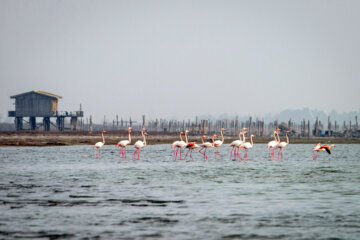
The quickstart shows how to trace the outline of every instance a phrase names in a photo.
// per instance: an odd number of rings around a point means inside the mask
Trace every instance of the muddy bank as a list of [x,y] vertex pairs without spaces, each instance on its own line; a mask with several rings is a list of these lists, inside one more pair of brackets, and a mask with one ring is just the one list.
[[[75,132],[70,131],[66,132],[54,132],[32,131],[5,131],[0,133],[0,146],[45,146],[78,145],[92,145],[101,140],[101,132],[91,132],[93,133],[79,131]],[[327,138],[323,137],[319,138],[298,138],[290,137],[290,143],[306,143],[313,144],[318,142],[325,143],[333,143],[337,144],[346,143],[360,143],[360,138]],[[149,136],[147,138],[147,142],[149,145],[156,144],[170,144],[178,139],[178,134],[153,133],[149,132]],[[110,131],[105,134],[106,145],[114,145],[121,140],[127,139],[127,131]],[[266,143],[274,139],[270,137],[254,137],[254,143]],[[189,135],[189,141],[196,141],[200,142],[201,135]],[[135,132],[132,136],[132,143],[135,143],[137,140],[141,140],[141,135]],[[230,143],[237,138],[234,136],[225,136],[225,144]],[[283,137],[281,141],[285,140]]]

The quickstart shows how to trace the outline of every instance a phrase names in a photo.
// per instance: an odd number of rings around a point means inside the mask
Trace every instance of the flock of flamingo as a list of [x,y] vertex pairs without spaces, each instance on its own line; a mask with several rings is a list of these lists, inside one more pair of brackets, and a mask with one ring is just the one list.
[[[179,134],[180,140],[172,143],[170,148],[174,148],[173,155],[173,159],[176,160],[185,160],[190,152],[190,157],[193,161],[192,151],[199,148],[198,152],[202,154],[204,161],[208,159],[206,152],[208,148],[215,148],[215,160],[219,159],[220,150],[219,149],[224,142],[223,130],[224,132],[226,130],[222,127],[220,131],[221,139],[215,140],[218,137],[215,133],[209,140],[203,141],[208,137],[204,135],[201,138],[201,142],[200,146],[196,141],[189,142],[187,135],[189,131],[181,132]],[[246,137],[247,129],[243,128],[239,135],[239,139],[233,141],[230,145],[232,148],[230,152],[230,160],[234,154],[234,160],[240,160],[247,161],[248,154],[248,150],[252,148],[254,144],[253,141],[254,135],[250,135],[250,142],[246,142]],[[280,141],[279,132],[282,129],[276,129],[273,133],[274,139],[267,144],[266,148],[269,149],[269,158],[274,159],[275,151],[278,148],[278,160],[283,158],[283,150],[289,143],[288,131],[285,132],[286,141]],[[126,159],[126,147],[131,144],[131,136],[132,128],[128,127],[128,139],[120,141],[115,145],[117,148],[121,148],[119,155],[119,159]],[[146,135],[148,135],[145,128],[141,129],[142,140],[136,141],[134,145],[135,150],[134,155],[134,159],[140,159],[140,150],[146,146]],[[318,152],[323,152],[325,151],[329,154],[331,154],[331,148],[335,146],[334,144],[330,145],[317,143],[313,149],[313,159],[316,160]],[[100,152],[101,148],[105,143],[104,133],[107,131],[102,131],[102,142],[97,142],[93,148],[97,149],[96,158],[100,158]],[[184,158],[182,158],[182,149],[184,148],[188,149],[188,150]],[[245,150],[243,158],[239,153],[241,149]],[[183,134],[185,137],[185,142],[182,138]]]

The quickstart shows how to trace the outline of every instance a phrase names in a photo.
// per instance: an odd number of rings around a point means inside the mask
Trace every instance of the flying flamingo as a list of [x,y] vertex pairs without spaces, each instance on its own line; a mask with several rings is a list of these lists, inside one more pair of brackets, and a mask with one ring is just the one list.
[[[201,149],[198,151],[204,156],[204,160],[206,160],[208,158],[206,154],[206,150],[209,148],[215,147],[214,146],[214,138],[218,136],[215,133],[212,137],[212,141],[210,142],[204,142],[203,139],[207,136],[202,136],[202,144],[200,145]],[[201,151],[205,150],[204,151],[204,152]]]
[[104,129],[102,132],[102,142],[97,142],[93,147],[94,150],[96,148],[97,149],[96,158],[99,158],[100,160],[100,151],[101,147],[105,144],[104,133],[106,133],[106,132]]
[[269,158],[270,156],[270,151],[271,153],[271,158],[272,160],[274,156],[274,152],[275,150],[278,146],[279,142],[276,137],[276,133],[277,135],[278,131],[281,131],[281,129],[276,129],[278,130],[274,131],[273,136],[274,134],[274,140],[269,142],[270,143],[268,143],[266,148],[270,149],[269,150]]
[[231,144],[230,142],[230,146],[232,146],[232,149],[230,153],[230,159],[232,159],[232,153],[235,148],[234,155],[236,160],[237,157],[236,148],[239,148],[240,147],[243,142],[244,144],[244,138],[242,141],[241,136],[243,133],[247,128],[243,128],[241,132],[239,134],[239,140],[234,140]]
[[131,140],[131,133],[132,127],[129,127],[128,130],[128,138],[129,138],[128,140],[124,140],[120,141],[116,144],[116,147],[120,148],[121,147],[120,153],[119,154],[119,158],[123,157],[124,158],[126,159],[126,148],[129,144],[130,146]]
[[286,138],[286,142],[282,141],[284,142],[280,142],[279,134],[277,132],[278,140],[280,143],[278,145],[279,150],[278,153],[278,161],[279,159],[280,154],[282,159],[283,159],[283,148],[284,148],[289,144],[289,140],[288,133],[290,133],[290,131],[286,131],[285,134]]
[[221,136],[221,140],[218,140],[214,141],[215,151],[215,159],[216,161],[217,157],[219,157],[219,148],[223,143],[224,141],[223,132],[225,129],[226,128],[221,128],[220,130]]
[[253,145],[253,139],[251,138],[255,137],[254,135],[250,135],[250,142],[246,142],[241,145],[240,149],[245,148],[245,150],[244,159],[247,160],[247,158],[248,150],[253,147],[254,143]]
[[198,148],[200,147],[197,143],[196,145],[196,141],[192,142],[188,142],[187,136],[187,132],[188,132],[186,129],[185,133],[185,137],[187,145],[185,146],[188,150],[189,149],[185,156],[184,160],[185,160],[189,152],[190,152],[190,156],[193,161],[192,152],[193,150]]
[[313,151],[313,155],[314,153],[313,160],[316,160],[317,158],[317,153],[320,152],[326,151],[329,154],[331,154],[331,148],[336,146],[334,145],[336,144],[326,145],[328,144],[324,145],[320,145],[320,143],[318,143],[314,146]]
[[147,130],[144,128],[142,128],[141,132],[143,140],[144,141],[139,140],[134,144],[134,148],[136,148],[136,151],[134,153],[134,160],[136,157],[135,158],[136,154],[139,161],[140,157],[140,149],[145,147],[146,145],[146,140],[145,135],[149,135],[145,132]]

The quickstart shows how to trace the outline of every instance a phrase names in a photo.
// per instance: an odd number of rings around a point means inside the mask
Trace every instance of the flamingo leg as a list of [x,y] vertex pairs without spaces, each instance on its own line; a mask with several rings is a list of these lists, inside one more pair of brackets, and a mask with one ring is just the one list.
[[182,160],[181,153],[182,148],[178,149],[180,150],[180,160]]
[[278,161],[281,153],[281,147],[278,151]]
[[193,161],[192,152],[193,150],[190,151],[190,156]]
[[188,154],[190,151],[190,149],[189,149],[186,154],[184,160],[186,159]]
[[230,160],[232,160],[232,153],[234,149],[234,145],[230,153]]

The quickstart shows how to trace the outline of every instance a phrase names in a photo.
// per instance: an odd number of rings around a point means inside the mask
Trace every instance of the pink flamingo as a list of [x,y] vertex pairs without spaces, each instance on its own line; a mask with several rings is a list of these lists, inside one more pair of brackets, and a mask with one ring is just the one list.
[[255,137],[254,135],[250,135],[250,142],[246,142],[242,144],[240,148],[243,149],[241,148],[245,148],[245,150],[244,159],[247,160],[248,152],[249,149],[253,147],[254,143],[253,145],[253,139],[251,138]]
[[[275,150],[278,146],[279,142],[276,137],[276,133],[277,135],[278,131],[281,131],[281,129],[276,129],[278,130],[274,131],[273,136],[274,134],[274,140],[269,142],[270,143],[268,143],[266,148],[270,149],[269,150],[269,158],[270,156],[272,160],[274,156],[274,152]],[[270,154],[271,151],[271,156]]]
[[[206,154],[206,150],[209,148],[215,147],[214,146],[214,138],[218,136],[215,133],[212,137],[212,142],[204,142],[203,139],[207,136],[202,136],[201,141],[202,139],[202,144],[200,145],[201,149],[198,151],[204,156],[204,160],[206,160],[208,158]],[[204,151],[204,152],[201,151],[205,150]]]
[[215,150],[215,160],[216,160],[220,153],[219,152],[219,148],[224,142],[223,132],[225,129],[226,128],[221,128],[220,130],[221,136],[221,140],[217,140],[214,142]]
[[146,146],[147,144],[146,145],[146,140],[145,135],[149,135],[145,132],[147,130],[144,128],[142,128],[141,132],[143,140],[144,141],[139,140],[134,144],[134,148],[136,148],[136,151],[134,153],[134,160],[136,157],[135,158],[136,154],[139,161],[140,157],[140,150]]
[[[234,154],[235,160],[236,160],[238,156],[238,152],[235,150],[239,150],[240,146],[245,142],[245,133],[244,131],[248,128],[243,128],[241,132],[239,134],[239,139],[234,141],[231,144],[230,142],[230,146],[232,146],[232,149],[230,153],[230,161],[232,158],[232,153],[234,149]],[[243,139],[241,139],[241,135],[243,135]]]
[[317,153],[320,152],[326,151],[329,154],[331,154],[331,148],[336,146],[334,145],[336,144],[326,145],[328,144],[324,145],[320,145],[320,143],[318,143],[314,146],[313,151],[313,155],[314,153],[313,160],[316,160],[317,158]]
[[279,149],[278,154],[278,161],[279,159],[280,154],[282,159],[283,159],[283,148],[284,148],[289,144],[289,140],[288,133],[290,133],[290,131],[286,131],[285,134],[286,138],[286,142],[282,141],[284,142],[280,142],[279,134],[277,133],[279,145],[278,146]]
[[184,132],[180,132],[179,136],[180,140],[181,141],[175,141],[171,146],[171,148],[174,148],[174,154],[173,152],[174,160],[177,160],[177,158],[179,150],[180,150],[180,160],[181,158],[181,148],[185,146],[186,146],[186,144],[182,139],[182,134],[184,134]]
[[132,127],[129,127],[128,130],[128,138],[129,138],[128,140],[124,140],[120,141],[116,144],[116,147],[120,148],[121,147],[120,153],[119,154],[119,158],[123,157],[124,158],[126,159],[126,148],[129,144],[130,146],[131,140],[131,135]]
[[178,150],[176,154],[177,157],[178,151],[180,151],[180,160],[182,160],[181,154],[182,148],[184,148],[188,143],[187,137],[187,133],[190,131],[186,130],[185,131],[185,143],[182,139],[180,135],[181,142],[180,140],[177,144],[177,146]]
[[[198,148],[200,147],[197,143],[196,145],[196,141],[192,142],[190,142],[185,146],[188,150],[189,149],[185,156],[184,160],[185,160],[189,152],[190,152],[190,156],[193,161],[192,152],[193,150]],[[187,143],[187,136],[185,133],[186,141]]]
[[97,149],[96,158],[99,158],[100,160],[100,151],[101,147],[105,144],[104,133],[106,133],[106,132],[104,129],[102,132],[102,142],[97,142],[93,147],[94,150],[96,148]]

